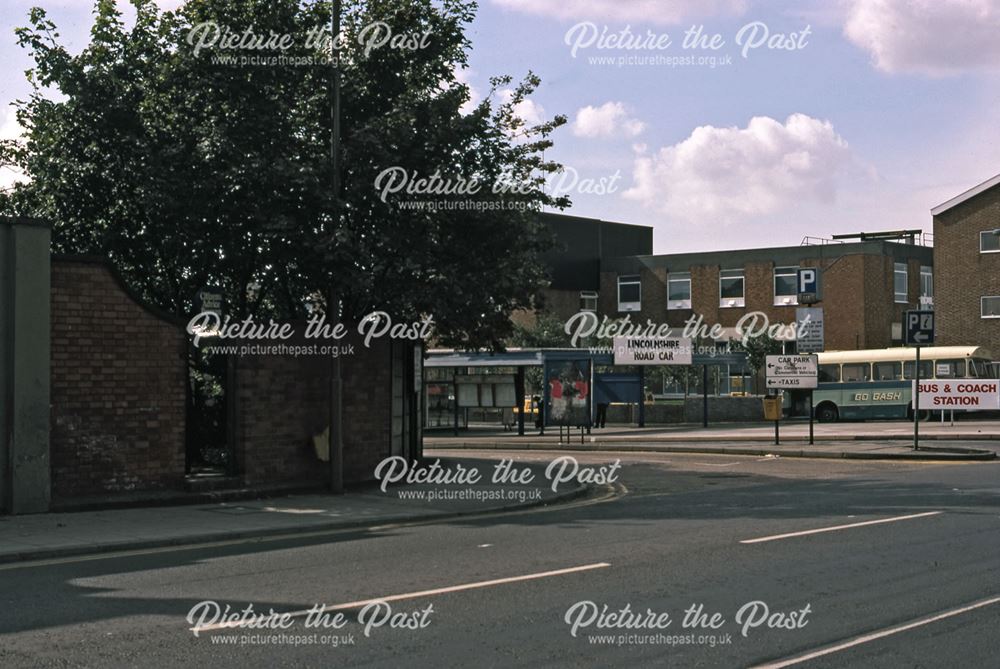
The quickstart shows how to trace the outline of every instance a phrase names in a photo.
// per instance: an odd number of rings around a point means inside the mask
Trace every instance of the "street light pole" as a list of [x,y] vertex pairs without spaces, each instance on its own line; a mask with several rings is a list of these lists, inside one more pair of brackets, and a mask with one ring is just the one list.
[[[331,235],[339,223],[340,215],[340,74],[339,59],[340,53],[339,42],[341,6],[341,0],[332,0],[331,11],[331,59],[332,70],[331,93],[331,151],[333,222],[331,226]],[[343,396],[342,365],[338,350],[330,360],[329,417],[329,473],[330,491],[335,494],[344,494],[343,458],[343,432],[342,428],[343,410]],[[340,320],[340,303],[335,289],[331,283],[327,301],[327,317],[332,327],[334,319]]]

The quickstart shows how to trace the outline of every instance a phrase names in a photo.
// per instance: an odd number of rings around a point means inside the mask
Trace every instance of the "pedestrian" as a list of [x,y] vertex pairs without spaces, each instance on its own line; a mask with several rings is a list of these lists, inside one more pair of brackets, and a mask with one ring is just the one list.
[[606,417],[609,403],[605,402],[600,402],[597,406],[597,412],[596,419],[595,423],[597,428],[604,428],[606,423]]

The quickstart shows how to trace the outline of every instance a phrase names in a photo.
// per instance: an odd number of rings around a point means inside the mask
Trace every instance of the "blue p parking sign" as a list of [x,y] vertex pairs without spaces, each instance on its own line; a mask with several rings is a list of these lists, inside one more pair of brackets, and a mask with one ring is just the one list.
[[799,268],[797,272],[797,300],[799,304],[811,304],[819,301],[819,268]]
[[934,344],[934,311],[923,310],[921,311],[909,311],[905,312],[905,337],[904,342],[908,345],[914,345],[921,346]]

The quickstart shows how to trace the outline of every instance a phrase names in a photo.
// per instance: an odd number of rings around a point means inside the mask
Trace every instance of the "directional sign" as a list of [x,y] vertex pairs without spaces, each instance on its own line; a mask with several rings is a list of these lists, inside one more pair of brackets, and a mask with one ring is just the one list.
[[824,350],[824,328],[823,309],[819,307],[798,307],[796,311],[796,324],[797,330],[796,349],[798,353],[810,353]]
[[766,357],[765,373],[767,388],[796,388],[811,389],[817,387],[818,375],[818,361],[816,355],[774,355]]
[[691,339],[685,338],[626,337],[613,337],[614,365],[690,365],[692,361],[693,348]]
[[[920,381],[919,410],[940,409],[972,411],[1000,409],[1000,381],[987,379],[949,380],[938,379],[933,381]],[[912,385],[915,396],[917,382],[913,380]]]
[[904,342],[909,345],[915,345],[919,346],[932,345],[934,341],[934,332],[935,328],[934,317],[934,311],[907,311],[904,316],[905,334]]
[[799,268],[797,272],[797,300],[799,304],[810,304],[819,301],[819,268]]

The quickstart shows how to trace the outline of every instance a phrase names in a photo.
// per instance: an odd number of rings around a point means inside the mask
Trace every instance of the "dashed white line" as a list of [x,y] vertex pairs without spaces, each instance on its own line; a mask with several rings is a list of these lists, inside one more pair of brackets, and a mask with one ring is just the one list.
[[932,511],[920,513],[875,520],[840,525],[762,537],[751,539],[741,540],[740,544],[754,544],[796,537],[842,530],[860,527],[894,522],[932,516],[942,514],[944,511]]
[[[330,611],[344,610],[358,608],[377,602],[388,602],[425,597],[487,587],[556,576],[610,567],[611,563],[601,562],[550,571],[463,584],[413,592],[324,606],[318,613]],[[239,627],[244,624],[240,621],[235,621],[207,625],[196,627],[199,632]],[[284,615],[291,617],[303,617],[311,613],[316,614],[318,609],[313,609],[293,611]],[[196,629],[190,628],[191,632]]]
[[827,655],[842,651],[859,645],[929,624],[984,607],[1000,603],[1000,596],[994,596],[968,605],[946,611],[938,614],[858,636],[841,643],[829,646],[778,661],[751,667],[751,669],[781,669]]

